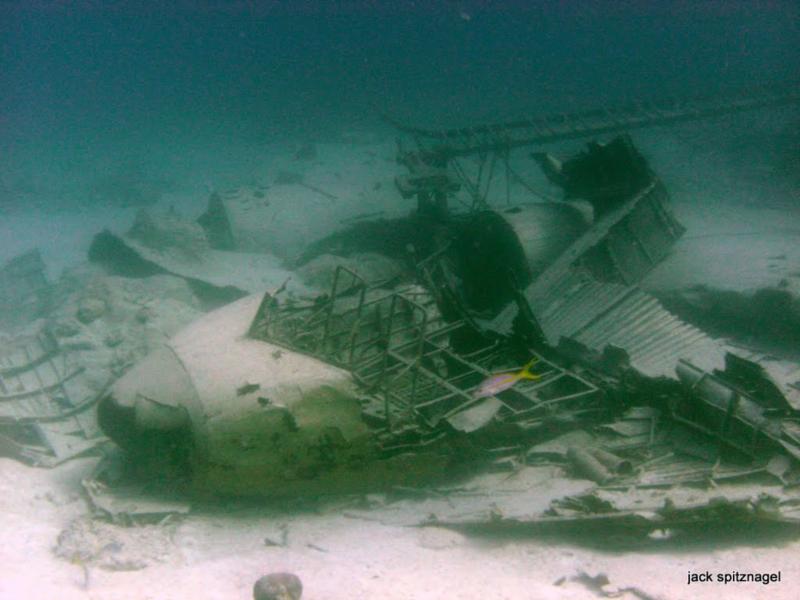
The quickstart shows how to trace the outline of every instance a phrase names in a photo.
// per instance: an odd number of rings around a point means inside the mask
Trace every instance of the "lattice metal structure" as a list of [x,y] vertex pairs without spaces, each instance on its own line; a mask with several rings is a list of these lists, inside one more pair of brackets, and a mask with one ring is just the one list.
[[787,105],[800,102],[800,84],[796,82],[790,84],[769,85],[737,90],[724,95],[709,95],[690,98],[670,98],[636,102],[623,106],[524,118],[512,121],[436,130],[411,127],[392,121],[398,129],[413,136],[419,145],[445,161],[455,157],[500,151],[527,146],[541,145],[563,140],[584,138],[648,127],[694,121],[761,108]]
[[[513,357],[521,355],[503,342],[489,344],[467,353],[458,353],[451,344],[452,338],[473,328],[466,320],[445,321],[430,293],[415,285],[400,291],[388,291],[369,285],[355,273],[339,266],[330,293],[307,305],[280,304],[274,296],[266,295],[250,330],[250,335],[349,369],[363,390],[364,414],[396,431],[417,424],[429,429],[485,401],[475,396],[475,390],[486,378],[497,372],[522,368]],[[537,358],[536,370],[541,379],[520,384],[494,397],[497,419],[530,427],[551,417],[555,411],[603,411],[600,390],[591,382],[530,350],[525,350],[525,356]]]
[[85,369],[74,364],[69,355],[63,352],[52,335],[42,332],[34,336],[19,338],[8,344],[0,354],[0,454],[9,455],[38,466],[52,466],[91,449],[103,438],[97,426],[93,408],[101,394],[89,392],[81,376]]
[[[752,110],[800,103],[800,82],[786,84],[765,85],[732,91],[724,95],[709,95],[690,98],[668,98],[630,103],[619,107],[606,107],[583,111],[536,116],[503,122],[480,124],[444,129],[428,129],[410,126],[386,117],[398,130],[410,137],[413,147],[401,144],[398,161],[408,167],[409,174],[398,178],[397,183],[403,196],[418,195],[421,211],[436,197],[437,212],[441,213],[446,195],[463,187],[472,199],[471,210],[485,209],[489,191],[495,178],[505,178],[506,203],[510,202],[511,183],[515,182],[525,187],[536,197],[551,199],[532,186],[512,166],[508,158],[513,150],[529,147],[541,147],[555,142],[614,134],[650,127],[702,120]],[[467,157],[477,160],[477,167],[472,174],[461,160]]]

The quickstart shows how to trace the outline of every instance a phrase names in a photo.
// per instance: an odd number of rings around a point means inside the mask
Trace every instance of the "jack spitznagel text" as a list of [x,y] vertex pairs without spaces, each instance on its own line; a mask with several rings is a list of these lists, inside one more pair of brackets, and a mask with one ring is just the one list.
[[771,583],[777,583],[781,582],[781,571],[769,573],[752,573],[735,571],[719,573],[713,573],[709,571],[703,572],[687,572],[687,585],[698,583],[716,582],[725,584],[734,583],[747,583],[752,582],[767,585]]

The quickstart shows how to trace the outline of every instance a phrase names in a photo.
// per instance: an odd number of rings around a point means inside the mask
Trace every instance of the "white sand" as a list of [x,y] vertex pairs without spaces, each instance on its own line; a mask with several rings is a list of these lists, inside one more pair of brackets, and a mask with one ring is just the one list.
[[[254,581],[268,572],[288,570],[302,578],[306,600],[418,600],[446,598],[473,599],[560,599],[597,597],[571,578],[583,571],[592,576],[605,572],[614,588],[636,587],[655,598],[683,599],[754,598],[796,598],[800,587],[800,566],[796,559],[800,541],[774,547],[746,543],[728,547],[699,546],[661,551],[605,551],[532,538],[507,541],[468,537],[448,530],[403,528],[346,517],[344,508],[322,513],[282,513],[253,509],[201,511],[168,528],[173,536],[147,568],[126,572],[90,567],[87,587],[83,567],[55,557],[52,550],[63,527],[86,510],[78,488],[79,478],[90,470],[94,459],[77,460],[50,471],[33,469],[3,458],[0,462],[0,510],[4,518],[0,536],[0,597],[12,599],[124,599],[195,600],[249,599]],[[689,571],[781,572],[782,582],[766,586],[757,583],[686,585]],[[148,535],[149,527],[118,530],[123,552]],[[287,547],[266,547],[263,541],[282,523],[289,525]]]

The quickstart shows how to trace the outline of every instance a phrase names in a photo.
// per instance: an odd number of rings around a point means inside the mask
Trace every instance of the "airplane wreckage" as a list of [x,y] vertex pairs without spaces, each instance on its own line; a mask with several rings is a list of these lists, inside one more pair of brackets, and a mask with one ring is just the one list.
[[[338,265],[327,293],[314,293],[281,274],[268,294],[251,295],[266,283],[231,265],[230,256],[249,252],[255,266],[275,259],[259,253],[259,238],[270,236],[269,224],[259,218],[259,189],[213,195],[201,220],[202,240],[187,232],[178,253],[165,252],[175,233],[150,219],[140,219],[128,235],[98,234],[90,252],[91,259],[136,276],[166,271],[216,291],[230,302],[194,322],[116,380],[88,394],[74,357],[48,332],[9,344],[0,364],[2,451],[37,465],[50,466],[97,446],[101,431],[125,451],[129,473],[123,479],[107,460],[85,485],[96,509],[118,519],[158,516],[181,508],[162,500],[166,488],[206,495],[292,496],[388,491],[419,503],[419,521],[466,527],[523,527],[538,531],[616,528],[645,533],[659,529],[760,522],[800,523],[800,377],[766,368],[758,351],[731,348],[675,316],[636,284],[666,256],[684,229],[672,214],[666,189],[624,131],[800,101],[800,91],[765,89],[731,97],[651,104],[433,132],[401,126],[398,160],[408,171],[395,180],[401,196],[417,200],[417,213],[406,219],[360,222],[306,247],[298,266],[324,253],[345,255],[358,249],[387,254],[412,266],[415,277],[372,280],[350,267]],[[549,179],[564,190],[565,200],[489,207],[486,195],[492,177],[517,178],[507,158],[512,150],[606,134],[618,136],[564,160],[539,151],[532,155]],[[3,303],[29,306],[41,296],[40,260],[31,255],[4,270]],[[517,372],[531,362],[533,376],[489,394],[478,392],[492,375]],[[473,200],[468,210],[452,211],[449,199],[461,189]],[[477,158],[477,173],[470,177],[461,160]],[[206,263],[195,262],[194,251],[205,244]],[[588,201],[592,211],[576,208],[576,199]],[[567,482],[560,488],[545,483],[557,477]]]

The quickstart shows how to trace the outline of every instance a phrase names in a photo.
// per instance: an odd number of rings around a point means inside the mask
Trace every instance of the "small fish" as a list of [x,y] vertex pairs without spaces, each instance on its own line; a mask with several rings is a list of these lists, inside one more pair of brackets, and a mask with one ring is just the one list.
[[475,390],[473,394],[475,398],[481,398],[495,395],[512,387],[521,380],[537,380],[541,378],[541,375],[533,373],[529,370],[537,362],[538,358],[533,358],[530,362],[525,365],[520,371],[499,373],[491,376],[482,382],[480,386]]

